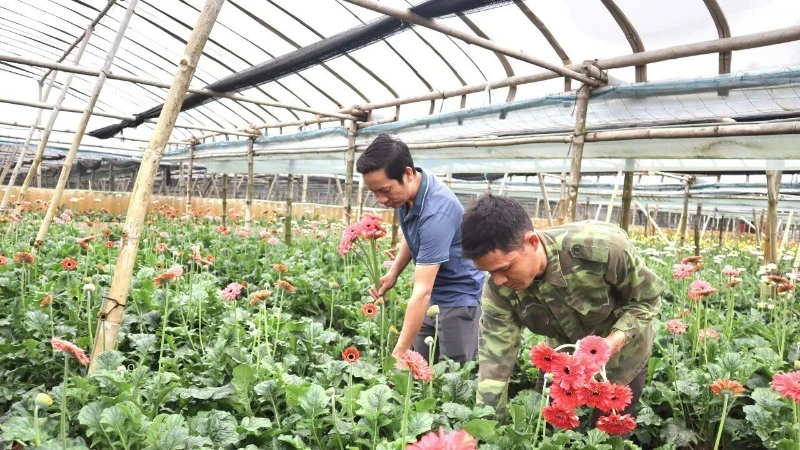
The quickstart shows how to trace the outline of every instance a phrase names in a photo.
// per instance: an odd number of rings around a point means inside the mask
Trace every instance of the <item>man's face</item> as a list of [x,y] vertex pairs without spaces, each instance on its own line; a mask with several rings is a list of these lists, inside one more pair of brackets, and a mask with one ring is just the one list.
[[413,180],[414,172],[412,168],[406,168],[403,174],[403,185],[396,180],[389,178],[383,169],[375,170],[362,175],[364,182],[368,188],[376,197],[378,201],[386,207],[395,209],[400,207],[412,199],[411,186],[411,181]]
[[546,255],[537,235],[532,231],[527,231],[525,237],[525,241],[521,248],[506,252],[496,249],[489,252],[484,255],[473,260],[479,270],[487,271],[496,285],[509,287],[517,291],[523,290],[530,286],[535,278],[544,273],[546,266]]

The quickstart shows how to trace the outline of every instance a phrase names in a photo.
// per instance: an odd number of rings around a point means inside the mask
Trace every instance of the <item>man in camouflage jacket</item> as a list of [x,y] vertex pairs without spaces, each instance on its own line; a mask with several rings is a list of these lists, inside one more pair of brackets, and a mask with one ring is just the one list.
[[572,344],[588,335],[604,336],[612,351],[612,357],[606,366],[608,377],[613,383],[631,385],[634,397],[624,414],[633,413],[642,390],[654,337],[652,322],[657,313],[665,283],[649,270],[624,231],[617,226],[595,221],[578,222],[543,230],[534,230],[523,206],[511,198],[488,195],[481,198],[465,212],[462,224],[462,253],[473,260],[478,268],[489,272],[482,299],[483,314],[480,326],[478,404],[493,406],[501,419],[505,417],[509,381],[519,353],[521,331],[524,326],[537,334],[547,336],[550,345]]

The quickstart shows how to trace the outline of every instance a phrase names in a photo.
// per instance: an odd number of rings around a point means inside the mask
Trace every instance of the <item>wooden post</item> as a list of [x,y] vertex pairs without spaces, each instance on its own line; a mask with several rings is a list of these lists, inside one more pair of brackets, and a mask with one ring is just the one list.
[[325,203],[330,205],[331,201],[331,180],[329,177],[327,181],[326,192]]
[[[631,208],[633,184],[633,172],[626,171],[624,174],[623,187],[622,201],[620,217],[620,227],[628,233],[631,220]],[[609,208],[607,223],[610,220],[611,208],[611,202]]]
[[586,118],[591,86],[584,84],[578,90],[577,95],[575,115],[575,128],[570,149],[571,158],[571,162],[569,186],[566,218],[571,222],[576,221],[577,203],[578,192],[581,176],[581,167],[585,135]]
[[688,211],[690,191],[690,184],[689,180],[684,180],[684,200],[682,213],[679,228],[680,241],[679,242],[679,252],[682,252],[682,248],[685,244],[687,231]]
[[700,252],[700,240],[701,236],[700,231],[700,222],[702,219],[702,204],[698,203],[697,207],[697,211],[695,216],[694,227],[694,235],[695,253],[694,251],[695,256],[699,256]]
[[115,191],[115,176],[114,171],[113,160],[109,160],[108,162],[109,166],[109,189],[107,189],[111,192]]
[[538,177],[541,191],[543,199],[543,207],[546,212],[546,216],[548,224],[548,228],[553,226],[553,220],[548,198],[548,197],[544,180],[544,177],[542,173],[538,173]]
[[754,207],[752,211],[753,217],[753,227],[755,235],[756,243],[757,246],[761,246],[761,234],[760,221],[758,220],[758,216],[755,208]]
[[133,190],[122,235],[121,245],[110,289],[99,314],[99,320],[89,372],[93,372],[97,367],[97,358],[102,351],[115,348],[131,282],[134,265],[137,255],[142,228],[152,194],[153,182],[166,146],[204,46],[224,0],[207,0],[205,5],[188,40],[187,47],[181,59],[157,124],[154,130],[147,148],[144,152]]
[[767,175],[768,211],[767,216],[767,229],[765,235],[764,248],[765,264],[773,263],[777,265],[778,261],[777,242],[778,225],[777,208],[778,198],[780,191],[780,183],[782,172],[780,171],[768,170]]
[[666,245],[670,245],[672,244],[650,215],[645,213],[645,209],[639,202],[635,202],[636,206],[645,214],[645,216],[659,235],[659,237],[663,240]]
[[358,185],[357,190],[357,203],[358,209],[357,216],[357,220],[361,220],[363,212],[364,196],[364,192],[363,177],[359,177]]
[[[72,81],[74,77],[74,73],[69,73],[62,84],[62,88],[58,98],[50,114],[47,125],[40,136],[36,154],[32,162],[22,187],[17,197],[18,202],[22,202],[42,160],[47,144],[55,122],[61,110],[61,106],[69,90]],[[40,115],[38,115],[37,119],[30,129],[24,145],[20,148],[18,159],[0,204],[0,211],[5,210],[9,202],[11,189],[15,184],[21,167],[24,161],[31,138],[36,128],[35,123],[39,121]],[[73,60],[73,65],[77,66],[79,63],[93,31],[94,27],[91,25],[84,31],[84,36],[77,50]],[[47,90],[44,94],[47,96],[53,84],[56,74],[54,73],[51,79]]]
[[446,172],[444,183],[448,188],[451,187],[453,178],[453,173],[451,172]]
[[309,177],[307,174],[304,174],[302,178],[301,204],[302,203],[307,203],[307,193],[308,189]]
[[734,216],[732,219],[734,245],[737,250],[739,249],[739,218]]
[[557,206],[558,216],[558,224],[564,224],[566,216],[567,192],[566,172],[562,171],[561,176],[561,181],[559,199]]
[[189,147],[189,151],[187,173],[187,179],[185,207],[185,213],[192,215],[192,207],[193,185],[192,183],[193,175],[194,150],[197,143],[196,141],[192,141]]
[[391,249],[395,249],[398,241],[399,220],[396,208],[393,210],[392,225],[391,248]]
[[789,236],[790,228],[792,223],[793,215],[793,209],[789,213],[780,244],[777,260],[780,261],[783,251],[784,251],[786,242]]
[[229,177],[228,173],[223,173],[222,178],[222,215],[221,213],[222,221],[222,225],[227,227],[227,214],[228,210],[227,208],[227,204]]
[[293,181],[294,175],[290,173],[287,176],[287,188],[286,209],[286,213],[284,223],[284,239],[287,246],[292,246],[292,217],[293,195]]
[[354,120],[347,121],[348,147],[346,158],[346,176],[343,196],[344,216],[344,220],[346,224],[350,224],[352,209],[352,197],[355,157],[355,146],[357,130],[357,125]]
[[[68,181],[71,169],[74,163],[81,142],[106,79],[106,75],[112,67],[116,54],[134,11],[138,0],[131,0],[123,18],[120,23],[117,33],[110,49],[107,54],[101,75],[97,78],[93,91],[88,101],[80,122],[74,135],[73,140],[62,167],[61,173],[47,211],[41,223],[33,248],[35,252],[43,243],[50,225],[60,205],[63,193]],[[20,192],[20,200],[22,200],[24,190],[30,185],[33,170],[33,166]],[[40,146],[42,153],[44,148]],[[80,167],[78,173],[80,174]]]
[[267,195],[267,201],[271,200],[272,196],[277,184],[279,181],[279,174],[275,174],[270,185]]
[[605,222],[610,223],[615,202],[618,192],[620,177],[624,174],[620,170],[615,178],[615,182],[609,202],[607,208]]
[[723,243],[723,239],[724,227],[725,221],[724,223],[725,218],[723,215],[718,222],[718,246],[722,247]]
[[247,178],[246,198],[245,207],[245,230],[249,233],[252,228],[253,217],[252,210],[252,205],[254,185],[254,143],[255,137],[248,138],[247,147],[248,151],[247,162],[248,173]]
[[590,203],[589,199],[587,199],[585,205],[583,215],[583,220],[587,220],[589,219],[589,215]]

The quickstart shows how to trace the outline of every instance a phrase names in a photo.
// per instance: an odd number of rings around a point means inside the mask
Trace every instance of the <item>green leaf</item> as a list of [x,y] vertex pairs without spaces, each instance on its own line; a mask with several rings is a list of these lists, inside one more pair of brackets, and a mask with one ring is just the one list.
[[498,421],[494,420],[480,419],[473,419],[464,425],[463,428],[464,429],[477,439],[484,441],[490,441],[497,431]]
[[779,394],[771,388],[757,388],[752,392],[751,397],[756,403],[758,405],[768,410],[776,410],[781,408],[784,404]]
[[304,394],[299,398],[299,405],[302,410],[311,417],[315,417],[324,413],[327,409],[329,399],[326,394],[324,388],[316,384],[312,384]]
[[437,401],[434,397],[427,397],[426,398],[415,403],[414,404],[414,409],[419,412],[431,412],[436,409]]
[[237,423],[235,418],[228,412],[215,410],[201,412],[194,418],[195,430],[200,434],[210,439],[214,447],[219,448],[234,444],[239,441],[239,437],[236,431]]
[[243,417],[237,430],[241,433],[245,433],[253,434],[257,433],[261,429],[269,429],[272,425],[270,420],[266,418],[258,417]]
[[138,353],[142,354],[146,354],[150,352],[156,348],[157,339],[156,335],[152,334],[131,334],[127,336],[130,340],[132,345]]
[[147,440],[148,448],[152,448],[160,450],[167,450],[182,449],[186,448],[186,441],[189,436],[189,430],[185,426],[185,421],[184,417],[178,414],[161,414],[154,419],[152,424],[147,430]]
[[461,403],[465,403],[473,400],[473,389],[470,382],[462,379],[460,373],[446,373],[443,377],[445,381],[442,391],[448,398],[449,401]]
[[766,430],[772,428],[776,425],[773,420],[771,411],[759,405],[745,405],[743,408],[747,421],[758,430]]
[[442,412],[448,417],[452,419],[465,420],[470,419],[472,412],[470,408],[461,404],[449,402],[442,405]]
[[381,415],[387,416],[391,414],[394,408],[390,401],[392,397],[392,390],[387,386],[382,384],[378,384],[361,393],[357,402],[361,407],[356,413],[374,420]]
[[409,416],[408,423],[408,434],[411,436],[418,436],[431,430],[435,416],[429,413],[412,412]]
[[108,350],[103,352],[98,356],[97,363],[97,369],[104,370],[115,371],[119,366],[123,365],[125,358],[121,353],[115,350]]
[[25,442],[29,442],[33,440],[34,436],[32,422],[26,418],[16,416],[10,418],[0,426],[0,430],[2,430],[2,434],[0,437],[0,441],[10,441],[19,440]]
[[179,389],[177,390],[178,394],[181,398],[192,398],[202,400],[206,400],[210,399],[215,400],[230,398],[236,391],[234,387],[229,384],[219,387],[209,387],[197,388],[195,387]]
[[251,411],[250,404],[250,392],[255,376],[255,371],[252,367],[242,364],[233,369],[233,379],[231,383],[236,392],[235,397],[235,402],[243,407],[248,413]]
[[24,326],[27,331],[40,335],[48,335],[50,328],[50,320],[49,315],[38,309],[26,312],[24,322]]
[[79,423],[87,428],[86,435],[90,437],[96,433],[102,433],[101,416],[105,408],[103,402],[95,402],[82,407],[78,415]]

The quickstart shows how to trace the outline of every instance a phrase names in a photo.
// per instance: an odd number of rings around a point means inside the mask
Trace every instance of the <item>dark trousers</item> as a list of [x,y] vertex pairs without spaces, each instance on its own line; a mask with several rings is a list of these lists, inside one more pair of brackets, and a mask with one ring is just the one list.
[[[438,316],[438,336],[435,344],[434,363],[439,361],[442,356],[460,363],[475,360],[477,356],[479,328],[481,309],[480,305],[471,307],[440,307],[440,312]],[[429,346],[424,342],[426,337],[434,337],[437,317],[433,318],[426,316],[423,322],[421,329],[414,342],[413,349],[424,357],[429,362]]]

